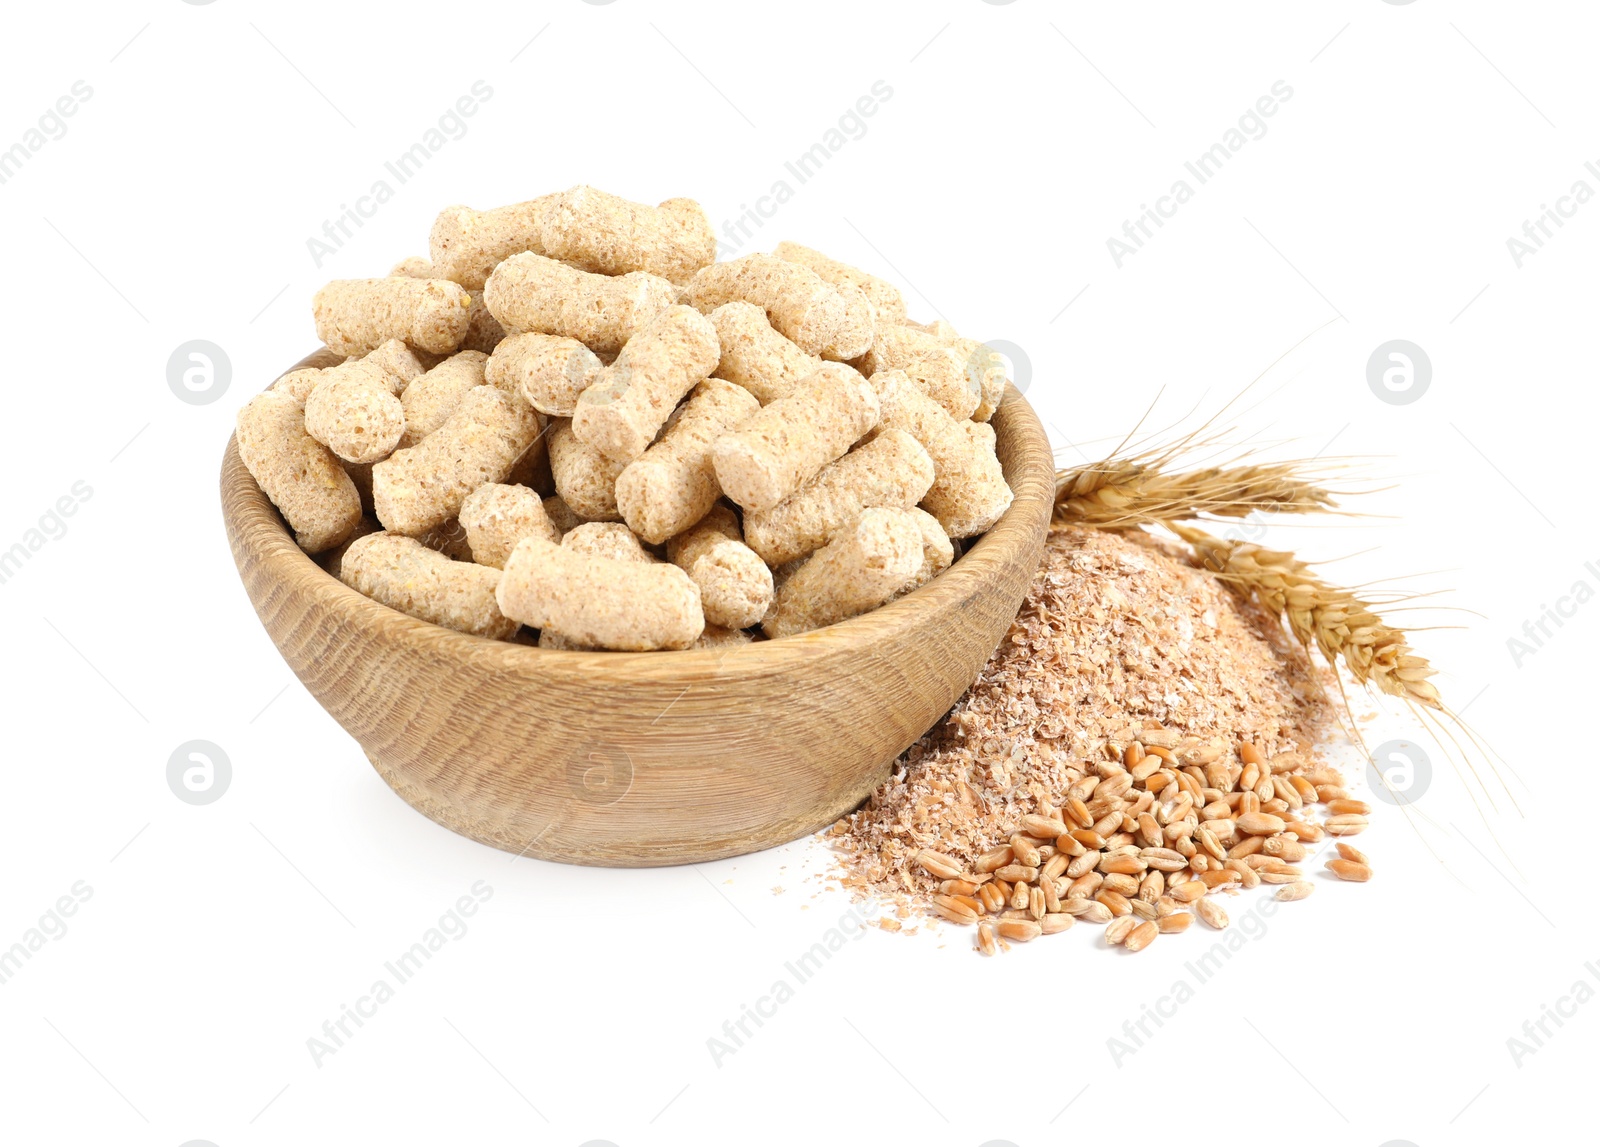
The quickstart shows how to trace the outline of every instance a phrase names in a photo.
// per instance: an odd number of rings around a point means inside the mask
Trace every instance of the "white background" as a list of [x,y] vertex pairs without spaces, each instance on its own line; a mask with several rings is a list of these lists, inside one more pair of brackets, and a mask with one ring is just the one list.
[[[1017,3],[370,3],[133,0],[7,11],[0,148],[11,146],[79,79],[94,93],[0,190],[7,384],[0,550],[19,540],[78,481],[93,493],[0,592],[7,661],[0,949],[18,941],[79,880],[93,895],[0,989],[0,1139],[33,1144],[651,1143],[1150,1140],[1440,1145],[1497,1142],[1576,1115],[1591,1091],[1600,1004],[1583,1003],[1530,1055],[1506,1043],[1582,981],[1600,988],[1600,937],[1589,902],[1593,645],[1600,607],[1586,604],[1518,665],[1506,642],[1581,580],[1600,588],[1590,479],[1597,205],[1586,205],[1518,268],[1505,242],[1600,162],[1593,14],[1583,4],[1381,3],[1090,6]],[[1281,455],[1354,456],[1384,490],[1360,502],[1374,516],[1267,532],[1351,584],[1407,575],[1455,612],[1403,614],[1443,672],[1442,689],[1505,759],[1473,785],[1426,739],[1434,775],[1411,820],[1382,804],[1363,843],[1380,875],[1288,906],[1133,1055],[1116,1062],[1106,1042],[1180,981],[1211,936],[1172,936],[1138,957],[1103,950],[1089,927],[985,962],[963,932],[857,936],[733,1055],[716,1062],[706,1044],[850,907],[807,875],[828,863],[815,841],[698,868],[623,873],[516,860],[444,831],[405,806],[291,676],[238,586],[220,521],[215,474],[237,407],[314,344],[308,299],[326,278],[374,275],[424,247],[433,214],[450,202],[487,207],[586,182],[641,200],[696,196],[719,227],[782,178],[795,193],[742,251],[794,238],[900,282],[914,314],[1025,348],[1035,402],[1068,464],[1109,446],[1161,395],[1154,425],[1217,408],[1272,364],[1238,428]],[[478,115],[319,269],[306,244],[479,79],[494,89]],[[457,938],[320,1067],[306,1045],[479,880],[493,892]],[[1119,269],[1106,244],[1281,79],[1294,93],[1252,140]],[[167,757],[192,738],[222,746],[234,776],[221,800],[193,808],[167,789]],[[192,338],[224,347],[234,376],[216,402],[188,405],[167,387],[167,357]],[[1418,401],[1396,406],[1367,387],[1367,358],[1392,338],[1425,348],[1433,381]],[[799,186],[783,165],[816,143],[877,80],[893,94],[813,179]],[[1419,736],[1406,712],[1384,705],[1370,740]]]

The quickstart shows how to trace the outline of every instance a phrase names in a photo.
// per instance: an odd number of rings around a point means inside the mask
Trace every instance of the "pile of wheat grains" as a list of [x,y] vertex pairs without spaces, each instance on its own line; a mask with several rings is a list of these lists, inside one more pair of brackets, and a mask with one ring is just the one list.
[[[1179,549],[1145,533],[1057,527],[1018,617],[974,685],[943,720],[908,750],[869,801],[830,829],[847,888],[894,911],[880,926],[909,932],[924,915],[978,927],[977,948],[986,953],[1085,921],[1107,925],[1107,940],[1140,950],[1161,933],[1183,931],[1196,915],[1213,927],[1226,927],[1226,913],[1210,894],[1277,883],[1279,899],[1301,899],[1313,889],[1296,866],[1323,837],[1359,833],[1367,808],[1344,792],[1339,774],[1313,758],[1338,717],[1327,691],[1333,679],[1287,636],[1278,620],[1238,597]],[[1329,866],[1341,879],[1367,879],[1366,858],[1345,844]]]

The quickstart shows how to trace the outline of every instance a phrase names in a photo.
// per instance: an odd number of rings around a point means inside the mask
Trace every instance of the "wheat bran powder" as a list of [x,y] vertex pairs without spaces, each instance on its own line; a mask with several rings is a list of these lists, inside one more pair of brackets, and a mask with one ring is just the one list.
[[1044,560],[1014,623],[975,683],[943,720],[909,748],[870,799],[828,831],[845,869],[840,881],[859,895],[895,903],[900,919],[921,911],[939,883],[913,862],[920,849],[934,849],[966,864],[1005,841],[1024,815],[1062,804],[1066,790],[1102,758],[1106,744],[1124,745],[1133,740],[1182,751],[1210,745],[1226,752],[1247,741],[1281,766],[1307,765],[1336,717],[1325,688],[1332,682],[1287,635],[1276,619],[1232,594],[1214,575],[1193,565],[1178,548],[1140,531],[1111,532],[1071,527],[1052,529]]

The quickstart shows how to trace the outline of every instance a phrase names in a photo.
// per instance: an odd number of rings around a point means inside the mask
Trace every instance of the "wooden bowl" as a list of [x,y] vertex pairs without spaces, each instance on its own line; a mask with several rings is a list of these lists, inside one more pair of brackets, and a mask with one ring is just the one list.
[[[239,574],[261,621],[296,676],[362,747],[382,778],[411,806],[451,830],[506,851],[569,863],[634,867],[699,862],[776,846],[825,827],[861,802],[885,777],[896,758],[943,715],[973,681],[1007,630],[1041,560],[1053,499],[1054,465],[1046,434],[1022,395],[1011,387],[993,420],[1000,459],[1016,500],[998,524],[942,575],[899,601],[850,621],[793,637],[720,650],[642,653],[552,651],[457,633],[401,614],[344,586],[298,548],[282,519],[248,473],[230,439],[220,472],[224,520]],[[328,365],[335,358],[324,350],[296,365]]]

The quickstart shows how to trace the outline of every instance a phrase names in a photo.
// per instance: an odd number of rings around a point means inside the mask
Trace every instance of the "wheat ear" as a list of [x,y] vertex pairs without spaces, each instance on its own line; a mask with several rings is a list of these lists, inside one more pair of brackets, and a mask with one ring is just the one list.
[[[1448,725],[1454,724],[1476,743],[1476,736],[1459,716],[1445,706],[1430,678],[1437,672],[1425,658],[1413,652],[1404,631],[1387,624],[1367,601],[1347,590],[1331,585],[1290,553],[1265,549],[1252,543],[1225,541],[1193,527],[1168,522],[1167,527],[1188,543],[1203,566],[1243,596],[1255,599],[1266,611],[1283,618],[1293,636],[1307,646],[1315,645],[1331,666],[1341,659],[1357,683],[1393,695],[1412,707],[1420,722],[1436,730],[1456,748],[1478,786],[1493,806],[1494,799],[1470,754],[1451,736]],[[1470,784],[1462,782],[1486,826],[1488,822]],[[1489,763],[1514,807],[1517,802],[1490,759]],[[1453,768],[1461,769],[1447,752]]]
[[1174,473],[1162,472],[1158,459],[1111,459],[1074,470],[1062,471],[1057,475],[1055,519],[1062,524],[1118,529],[1196,518],[1204,514],[1241,519],[1256,511],[1275,513],[1313,513],[1334,511],[1334,495],[1310,479],[1310,462],[1291,462],[1204,468]]
[[1439,694],[1429,679],[1437,671],[1408,644],[1405,632],[1385,623],[1369,603],[1319,577],[1308,564],[1283,551],[1269,550],[1252,543],[1222,540],[1193,527],[1171,522],[1168,526],[1191,546],[1201,563],[1243,595],[1253,597],[1271,613],[1284,617],[1293,636],[1308,645],[1315,645],[1331,665],[1341,659],[1357,682],[1432,709],[1443,708]]

